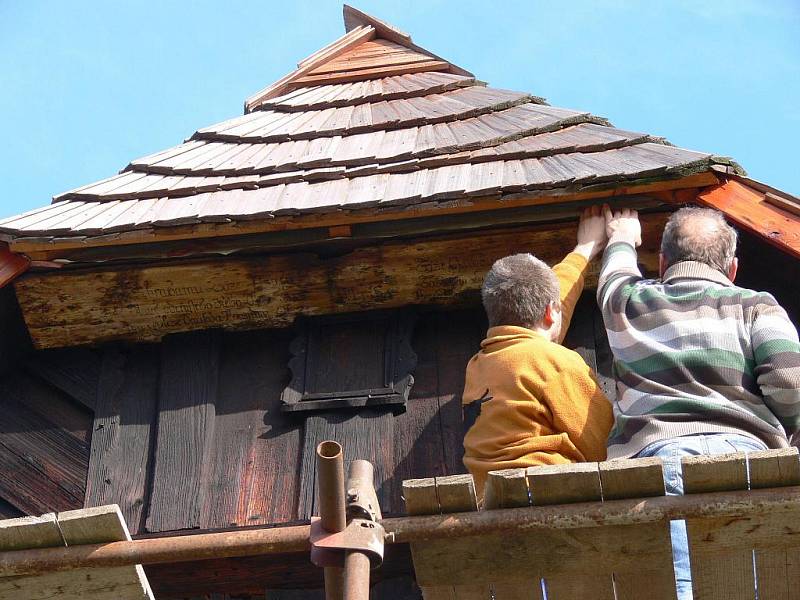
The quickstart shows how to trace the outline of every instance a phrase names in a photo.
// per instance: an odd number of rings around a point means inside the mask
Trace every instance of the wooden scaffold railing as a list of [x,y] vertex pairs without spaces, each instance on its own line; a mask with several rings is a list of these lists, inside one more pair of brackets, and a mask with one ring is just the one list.
[[[426,600],[595,599],[599,600],[676,599],[669,526],[670,519],[687,518],[695,600],[790,600],[800,594],[800,561],[797,557],[800,542],[800,462],[796,448],[682,459],[686,497],[665,497],[661,460],[649,458],[515,469],[490,473],[486,485],[484,510],[478,512],[473,481],[470,475],[404,481],[404,494],[410,515],[426,515],[468,511],[488,516],[505,508],[522,507],[516,529],[483,530],[456,540],[439,535],[411,543],[416,575]],[[522,514],[538,514],[540,519],[528,520]]]

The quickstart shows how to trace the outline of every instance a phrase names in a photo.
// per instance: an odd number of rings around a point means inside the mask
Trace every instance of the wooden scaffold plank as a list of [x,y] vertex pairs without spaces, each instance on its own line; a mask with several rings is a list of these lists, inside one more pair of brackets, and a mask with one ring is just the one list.
[[[626,526],[627,535],[632,539],[636,538],[654,542],[655,554],[641,557],[639,568],[632,570],[614,572],[614,587],[617,600],[635,600],[641,597],[643,590],[647,590],[648,598],[652,600],[674,600],[676,596],[676,588],[671,548],[671,542],[669,525],[665,522],[652,523]],[[604,501],[631,498],[665,496],[662,461],[654,457],[622,460],[615,460],[598,463]]]
[[[598,463],[577,463],[574,464],[532,467],[526,472],[533,505],[538,506],[602,500]],[[589,597],[599,600],[614,600],[614,592],[612,574],[610,570],[604,572],[593,560],[592,553],[581,551],[575,554],[573,568],[577,573],[549,576],[545,578],[545,586],[548,600],[565,600]],[[601,549],[604,545],[601,540],[610,528],[603,528],[597,532],[589,532],[581,541],[596,551]],[[571,538],[575,538],[581,534],[579,529],[566,534]]]
[[[85,569],[51,572],[39,575],[0,578],[0,600],[41,600],[79,598],[90,600],[153,600],[153,595],[141,565],[107,568]],[[52,513],[37,517],[29,517],[0,521],[0,551],[104,543],[131,539],[120,510],[117,505],[111,505],[63,512],[56,515]]]
[[[513,508],[529,506],[530,502],[530,497],[525,469],[519,468],[490,472],[487,477],[484,499],[484,509],[489,510],[503,508]],[[530,580],[521,582],[497,581],[492,584],[492,591],[494,600],[542,600],[541,578],[531,578]]]
[[[766,549],[756,548],[754,552],[758,592],[758,600],[790,600],[798,594],[800,579],[800,563],[797,559],[797,549]],[[800,485],[800,461],[797,448],[792,447],[748,454],[748,466],[750,489],[756,489]],[[787,515],[781,515],[778,519],[785,520]]]
[[[695,600],[752,600],[755,596],[755,586],[753,552],[751,548],[743,548],[741,532],[728,526],[741,519],[724,519],[688,519],[687,523],[693,591]],[[721,455],[683,457],[682,464],[685,494],[748,489],[746,453],[741,452]]]
[[[403,495],[406,501],[407,513],[411,515],[442,514],[460,512],[476,511],[478,507],[474,484],[471,475],[456,475],[403,481]],[[446,585],[428,586],[420,583],[425,600],[491,600],[491,590],[487,584]],[[412,544],[411,548],[416,570],[420,570],[422,566],[428,563],[428,559],[420,557],[421,544]],[[445,556],[440,556],[438,560],[444,560]]]
[[[563,528],[539,527],[469,536],[453,540],[445,537],[413,543],[416,578],[421,587],[444,587],[467,581],[476,584],[492,584],[496,598],[538,598],[539,590],[532,583],[544,577],[548,586],[546,590],[548,600],[584,597],[614,599],[613,573],[632,573],[650,564],[652,571],[671,573],[671,555],[666,524],[658,518],[656,527],[640,527],[639,523],[597,526],[591,523]],[[569,502],[592,502],[599,508],[601,499],[600,473],[598,463],[577,465],[573,464],[531,468],[525,472],[527,487],[513,471],[491,474],[485,498],[487,511],[498,510],[502,501],[513,507],[527,507],[529,490],[534,505],[558,507]],[[659,474],[648,460],[637,466],[644,471],[639,488],[630,492],[636,498],[642,490],[652,495],[659,492],[655,483]],[[406,482],[405,494],[412,506],[422,490]],[[626,476],[606,467],[613,495],[613,479],[624,481]],[[434,498],[429,479],[423,488],[432,505]],[[665,596],[674,588],[674,581],[669,579]],[[627,495],[617,489],[616,495]]]

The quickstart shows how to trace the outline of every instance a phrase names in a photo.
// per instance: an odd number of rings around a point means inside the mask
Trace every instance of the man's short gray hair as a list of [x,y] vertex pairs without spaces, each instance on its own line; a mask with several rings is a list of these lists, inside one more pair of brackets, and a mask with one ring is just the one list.
[[533,328],[542,322],[547,305],[551,302],[558,302],[560,297],[560,286],[555,274],[549,266],[532,255],[526,253],[508,256],[500,259],[495,262],[486,276],[482,288],[482,301],[488,317],[490,327],[509,325]]
[[726,275],[735,257],[737,241],[737,232],[726,222],[722,212],[712,209],[693,207],[685,207],[672,214],[665,227],[661,244],[661,252],[668,267],[683,261],[700,261]]

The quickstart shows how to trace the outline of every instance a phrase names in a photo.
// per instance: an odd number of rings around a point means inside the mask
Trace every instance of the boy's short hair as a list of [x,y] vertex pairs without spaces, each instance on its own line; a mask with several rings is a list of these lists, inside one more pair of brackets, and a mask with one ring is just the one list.
[[560,287],[557,277],[549,266],[529,253],[508,256],[495,261],[485,278],[482,288],[482,301],[488,317],[490,327],[509,325],[533,328],[542,322],[547,305],[551,302],[558,302],[560,297]]

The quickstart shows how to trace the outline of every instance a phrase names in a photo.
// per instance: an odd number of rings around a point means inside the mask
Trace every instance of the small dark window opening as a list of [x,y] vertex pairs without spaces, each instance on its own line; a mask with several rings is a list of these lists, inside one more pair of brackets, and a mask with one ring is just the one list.
[[414,381],[411,372],[416,367],[417,359],[410,342],[415,320],[413,312],[407,309],[399,309],[314,317],[300,317],[296,323],[299,333],[290,346],[292,357],[289,363],[292,379],[282,394],[282,410],[288,412],[348,407],[391,405],[403,409]]

